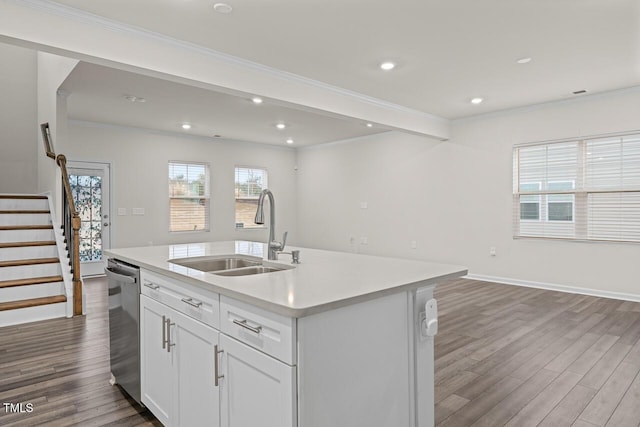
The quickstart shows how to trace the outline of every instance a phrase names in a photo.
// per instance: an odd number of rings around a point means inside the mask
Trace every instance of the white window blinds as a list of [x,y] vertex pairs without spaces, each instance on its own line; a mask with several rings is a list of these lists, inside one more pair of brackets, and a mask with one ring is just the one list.
[[540,237],[587,240],[627,241],[640,242],[640,133],[602,138],[585,138],[579,140],[518,146],[514,147],[514,217],[514,235],[518,237]]
[[255,224],[254,220],[257,208],[258,199],[263,189],[267,188],[267,170],[262,168],[242,167],[235,167],[235,224],[236,228],[262,228],[264,225]]
[[185,231],[209,231],[209,168],[207,164],[199,163],[173,162],[169,163],[169,191],[170,231],[174,232]]

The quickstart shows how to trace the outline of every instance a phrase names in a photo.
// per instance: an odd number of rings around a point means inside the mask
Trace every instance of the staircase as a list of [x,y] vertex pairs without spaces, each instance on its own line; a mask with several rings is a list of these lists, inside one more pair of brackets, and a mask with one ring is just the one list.
[[[0,326],[4,326],[71,315],[67,288],[65,284],[65,276],[69,277],[69,267],[60,263],[60,249],[64,252],[61,231],[54,229],[48,196],[34,195],[0,195]],[[62,258],[66,260],[66,252]]]

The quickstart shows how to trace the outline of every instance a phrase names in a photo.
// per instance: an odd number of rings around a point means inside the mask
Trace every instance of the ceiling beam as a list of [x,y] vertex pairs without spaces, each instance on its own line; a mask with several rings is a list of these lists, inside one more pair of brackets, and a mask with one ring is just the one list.
[[5,0],[0,5],[0,40],[64,56],[214,90],[240,95],[256,95],[297,108],[322,111],[326,114],[350,117],[441,140],[448,140],[450,136],[450,120],[357,93],[304,77],[272,68],[197,45],[131,26],[46,0]]

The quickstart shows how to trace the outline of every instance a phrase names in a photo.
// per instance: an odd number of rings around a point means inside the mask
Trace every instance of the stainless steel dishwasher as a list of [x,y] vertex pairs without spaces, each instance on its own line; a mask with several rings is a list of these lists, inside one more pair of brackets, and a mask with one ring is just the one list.
[[105,272],[108,278],[109,329],[110,337],[110,365],[112,377],[111,384],[118,384],[135,400],[141,405],[140,367],[139,313],[140,299],[140,272],[138,267],[116,259],[109,259]]

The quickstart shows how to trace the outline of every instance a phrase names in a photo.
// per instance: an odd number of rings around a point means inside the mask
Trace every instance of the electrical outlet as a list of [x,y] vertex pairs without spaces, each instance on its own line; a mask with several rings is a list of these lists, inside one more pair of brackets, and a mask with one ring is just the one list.
[[145,215],[145,208],[132,208],[132,215],[137,215],[141,216]]
[[117,212],[118,216],[126,216],[127,214],[127,208],[118,208]]
[[410,244],[411,249],[416,249],[417,247],[417,242],[416,240],[412,240]]
[[493,247],[493,246],[489,248],[489,255],[493,257],[497,256],[496,255],[496,247]]
[[367,245],[368,243],[368,238],[366,237],[362,237],[361,240],[361,244],[363,245]]

